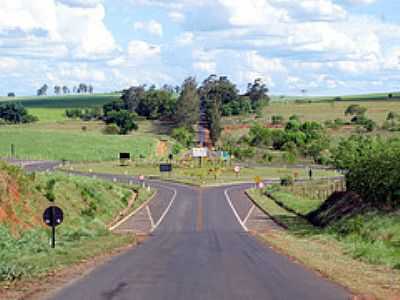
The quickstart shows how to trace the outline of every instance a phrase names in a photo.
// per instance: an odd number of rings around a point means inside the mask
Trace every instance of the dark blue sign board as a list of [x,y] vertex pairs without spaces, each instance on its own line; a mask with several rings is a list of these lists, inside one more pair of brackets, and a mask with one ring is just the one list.
[[63,222],[64,216],[63,217],[63,212],[59,207],[55,206],[51,206],[46,209],[43,214],[43,220],[46,225],[52,228],[52,248],[55,248],[55,227],[59,225]]
[[160,172],[172,172],[172,164],[160,164]]

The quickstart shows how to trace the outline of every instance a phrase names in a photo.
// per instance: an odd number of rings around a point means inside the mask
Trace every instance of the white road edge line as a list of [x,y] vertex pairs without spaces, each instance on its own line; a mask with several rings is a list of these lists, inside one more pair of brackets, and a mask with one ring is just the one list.
[[153,217],[152,217],[150,209],[148,205],[147,204],[146,209],[147,213],[150,220],[152,231],[155,226]]
[[169,211],[177,195],[177,190],[175,189],[168,188],[166,187],[162,187],[171,190],[173,190],[174,193],[172,198],[166,209],[163,213],[160,218],[155,225],[151,231],[151,233],[159,226]]
[[227,189],[225,189],[224,192],[226,199],[232,210],[237,220],[244,230],[246,232],[248,232],[248,228],[246,226],[242,221],[239,216],[231,201],[230,196],[229,198],[228,192],[229,188]]
[[151,201],[158,193],[158,191],[156,191],[153,195],[152,197],[151,197],[141,205],[138,208],[128,215],[111,227],[108,229],[111,231],[115,230],[117,228],[127,221],[129,219],[139,211]]
[[253,205],[249,210],[249,211],[244,220],[243,223],[246,224],[249,218],[254,210],[256,206],[253,204]]

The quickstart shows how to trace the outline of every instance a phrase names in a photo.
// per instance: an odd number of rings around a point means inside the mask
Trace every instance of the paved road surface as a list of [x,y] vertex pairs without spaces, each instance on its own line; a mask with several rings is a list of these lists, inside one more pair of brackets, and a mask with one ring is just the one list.
[[[137,248],[113,259],[108,263],[96,269],[92,273],[55,294],[52,299],[65,300],[94,299],[98,300],[131,299],[149,300],[166,299],[176,300],[181,299],[215,299],[219,300],[226,299],[232,300],[239,299],[284,299],[331,300],[348,299],[349,295],[344,289],[291,262],[288,258],[278,254],[262,244],[246,232],[239,222],[232,209],[225,196],[225,188],[209,188],[201,189],[179,185],[153,182],[154,186],[166,186],[177,191],[175,200],[163,221],[150,238]],[[233,190],[247,188],[243,185],[234,187]],[[234,196],[235,191],[228,191],[226,194]],[[243,220],[239,215],[245,215],[238,212],[239,220]],[[238,205],[239,212],[242,206]]]

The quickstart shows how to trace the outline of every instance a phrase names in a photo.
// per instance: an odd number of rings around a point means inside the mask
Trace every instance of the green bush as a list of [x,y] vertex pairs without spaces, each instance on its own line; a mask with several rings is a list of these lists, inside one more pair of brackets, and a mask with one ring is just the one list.
[[272,118],[272,124],[276,125],[280,125],[283,124],[284,120],[284,117],[281,115],[273,115]]
[[366,201],[374,205],[380,206],[389,205],[395,206],[400,204],[400,139],[384,140],[379,138],[375,138],[359,136],[353,136],[348,139],[341,141],[334,153],[333,158],[335,165],[338,169],[346,170],[346,180],[348,189],[357,193]]
[[193,131],[191,131],[184,127],[178,127],[180,128],[175,128],[172,132],[171,136],[181,144],[187,148],[191,147],[191,146],[193,143],[194,135]]
[[102,129],[103,134],[110,135],[118,135],[119,133],[119,129],[117,125],[113,124],[108,124],[110,125],[106,125],[103,130]]
[[290,186],[294,184],[294,180],[292,176],[288,175],[280,178],[280,182],[281,186]]

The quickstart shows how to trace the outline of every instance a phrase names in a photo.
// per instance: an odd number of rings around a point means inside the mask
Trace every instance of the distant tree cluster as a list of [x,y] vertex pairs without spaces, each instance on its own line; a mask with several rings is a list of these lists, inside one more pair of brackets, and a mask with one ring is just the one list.
[[39,121],[38,120],[38,118],[34,116],[29,114],[27,110],[20,104],[12,103],[3,103],[5,104],[0,104],[0,123],[7,124],[32,123],[31,122]]
[[91,108],[79,109],[80,108],[67,109],[65,112],[66,117],[70,119],[80,119],[84,121],[101,120],[103,116],[102,109],[99,107],[93,107],[95,108]]
[[[146,87],[145,85],[129,87],[129,89],[123,90],[121,98],[108,103],[103,106],[104,121],[109,124],[114,123],[116,125],[114,112],[118,112],[120,116],[129,117],[124,111],[129,112],[131,118],[143,117],[154,120],[158,119],[175,122],[178,128],[183,128],[188,131],[188,135],[193,136],[193,126],[197,124],[200,118],[200,105],[203,103],[212,141],[216,143],[220,136],[221,130],[220,120],[222,116],[236,115],[259,112],[269,102],[268,89],[261,79],[257,79],[252,83],[249,84],[245,94],[241,95],[235,85],[225,76],[218,77],[215,75],[210,75],[199,87],[194,77],[189,77],[183,82],[181,87],[174,87],[165,85],[159,89],[154,86]],[[183,144],[187,144],[186,140]]]
[[[72,93],[75,94],[92,94],[94,90],[93,86],[84,83],[80,83],[78,86],[74,86],[72,89]],[[64,95],[71,94],[71,91],[69,87],[64,85],[64,86],[63,86],[58,85],[54,86],[54,93],[55,95],[59,95],[64,94]],[[45,83],[42,87],[37,90],[37,96],[46,96],[50,87],[46,84]]]
[[256,79],[253,83],[249,83],[245,94],[241,96],[235,85],[225,76],[218,77],[215,75],[210,75],[199,88],[199,93],[202,101],[206,102],[206,113],[210,129],[210,134],[213,144],[217,142],[220,136],[222,128],[221,129],[220,122],[221,116],[238,115],[252,113],[260,113],[263,107],[269,104],[268,89],[261,79]]

